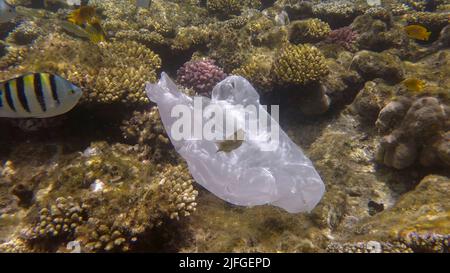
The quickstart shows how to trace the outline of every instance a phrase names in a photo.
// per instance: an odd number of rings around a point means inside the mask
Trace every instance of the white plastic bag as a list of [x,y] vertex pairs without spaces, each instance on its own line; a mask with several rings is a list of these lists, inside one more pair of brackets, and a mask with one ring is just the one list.
[[[238,148],[228,152],[218,152],[218,145],[219,141],[196,137],[179,140],[172,130],[179,118],[172,113],[175,106],[183,106],[191,111],[192,126],[200,124],[204,125],[212,119],[206,114],[199,115],[194,114],[194,99],[180,92],[177,87],[164,72],[158,84],[147,84],[147,94],[150,100],[158,104],[160,115],[169,137],[178,153],[186,160],[193,178],[205,188],[220,198],[236,205],[251,206],[266,204],[272,204],[280,207],[292,213],[311,211],[322,198],[325,188],[324,184],[310,161],[296,144],[292,142],[279,126],[277,122],[269,116],[259,103],[259,95],[247,80],[238,76],[230,76],[215,86],[212,92],[212,99],[203,98],[203,110],[209,107],[217,107],[229,113],[237,124],[237,128],[244,131],[244,140]],[[265,128],[250,128],[244,124],[263,118],[265,115],[269,117],[269,126]],[[225,121],[222,128],[215,128],[223,137],[227,137]],[[277,133],[278,142],[267,142],[273,132]],[[253,115],[252,111],[242,107],[254,105],[259,114]]]

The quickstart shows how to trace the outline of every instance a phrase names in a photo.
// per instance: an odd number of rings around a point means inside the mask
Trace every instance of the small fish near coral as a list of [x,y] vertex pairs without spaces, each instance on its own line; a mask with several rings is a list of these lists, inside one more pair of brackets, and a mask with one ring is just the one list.
[[15,12],[15,7],[9,4],[4,0],[0,0],[0,23],[5,23],[10,21],[16,17],[17,15],[16,10]]
[[92,22],[97,16],[96,9],[92,6],[81,6],[80,8],[76,9],[70,13],[68,17],[68,21],[72,23],[80,26],[88,23],[92,23]]
[[64,114],[74,108],[82,96],[82,90],[70,82],[56,75],[45,73],[29,73],[14,79],[0,83],[0,117],[15,118],[46,118],[53,117]]
[[414,39],[424,41],[428,41],[431,34],[425,27],[418,25],[409,25],[405,27],[404,28],[404,29],[408,37]]
[[217,143],[218,147],[218,151],[216,152],[223,152],[228,153],[238,148],[243,144],[244,140],[244,134],[243,130],[238,130],[231,136],[227,137],[227,139],[223,141]]
[[96,43],[104,42],[106,39],[106,34],[101,24],[101,21],[98,16],[94,7],[90,6],[81,6],[81,7],[71,12],[68,17],[66,21],[61,22],[61,26],[67,31],[79,37],[84,38],[88,38],[91,42]]
[[418,93],[422,91],[425,87],[426,86],[426,82],[422,80],[415,78],[408,78],[403,81],[402,82],[402,83],[409,91]]

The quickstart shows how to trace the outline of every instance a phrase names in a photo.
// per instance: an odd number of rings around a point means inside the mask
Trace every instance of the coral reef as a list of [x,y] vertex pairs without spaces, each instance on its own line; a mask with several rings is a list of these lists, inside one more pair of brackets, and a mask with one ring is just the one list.
[[188,216],[196,210],[197,203],[195,201],[198,193],[192,186],[194,181],[192,179],[184,166],[180,165],[178,166],[173,166],[167,167],[161,171],[161,175],[155,180],[159,180],[159,185],[162,196],[169,204],[166,214],[172,219],[179,219],[180,216]]
[[315,19],[310,19],[291,22],[289,26],[289,41],[294,44],[305,43],[314,43],[318,42],[322,40],[330,33],[331,29],[329,25],[319,19],[313,18]]
[[24,235],[30,240],[34,240],[45,239],[49,240],[70,239],[74,234],[77,228],[83,221],[84,209],[70,196],[66,198],[60,197],[56,199],[54,204],[46,208],[46,207],[39,210],[39,219],[34,227],[26,231]]
[[353,31],[351,27],[345,26],[347,27],[344,27],[332,30],[328,35],[325,40],[326,43],[335,44],[339,45],[340,46],[349,51],[354,52],[357,50],[357,45],[358,33],[354,31]]
[[312,8],[313,15],[325,21],[330,24],[332,28],[336,28],[345,26],[351,23],[353,19],[364,12],[364,8],[353,2],[343,0],[345,1],[340,1],[322,2],[315,5]]
[[157,107],[152,107],[150,110],[140,112],[135,111],[130,119],[123,121],[121,128],[124,138],[138,144],[140,152],[139,153],[139,157],[143,159],[150,159],[155,162],[160,162],[164,160],[174,160],[176,157],[175,152],[167,136],[159,115]]
[[273,72],[278,82],[285,85],[304,85],[309,83],[318,81],[328,74],[328,69],[326,65],[325,58],[321,52],[316,47],[308,45],[296,45],[288,44],[277,53],[273,67]]
[[405,15],[405,20],[406,20],[408,24],[418,24],[423,26],[429,29],[429,31],[437,33],[442,30],[442,28],[446,26],[448,24],[449,16],[448,14],[444,13],[419,12],[414,12],[416,13],[410,13]]
[[274,86],[273,86],[271,70],[273,62],[273,57],[267,54],[263,53],[256,53],[250,56],[249,60],[240,67],[232,71],[232,74],[242,76],[249,80],[254,87],[259,91],[264,92],[269,92],[273,90]]
[[[133,147],[121,144],[110,146],[105,142],[92,144],[84,153],[71,155],[59,159],[57,164],[63,166],[61,169],[48,169],[46,174],[36,179],[37,187],[34,191],[35,199],[17,236],[23,239],[30,250],[49,251],[63,251],[68,242],[78,242],[84,251],[128,251],[139,246],[141,236],[151,236],[152,230],[173,220],[188,216],[195,211],[197,192],[193,187],[193,181],[184,165],[155,165],[147,161],[139,161],[135,156],[135,151]],[[29,167],[15,169],[14,177],[19,178],[29,171]]]
[[411,233],[405,238],[399,238],[398,241],[388,242],[382,242],[374,241],[351,243],[332,243],[327,246],[327,251],[335,253],[425,253],[448,253],[450,250],[449,241],[450,237],[449,235],[433,234],[421,234]]
[[8,43],[18,45],[28,45],[30,44],[40,36],[44,30],[34,22],[29,22],[27,21],[22,23],[11,32],[9,34],[5,41]]
[[118,102],[122,102],[130,104],[143,104],[148,102],[144,90],[145,82],[156,82],[156,72],[162,64],[159,56],[144,46],[135,42],[108,42],[98,46],[83,41],[75,40],[65,35],[55,34],[39,38],[31,51],[16,50],[11,51],[11,55],[6,55],[1,61],[9,64],[14,63],[18,68],[3,74],[0,80],[5,80],[17,75],[32,71],[45,71],[54,73],[66,78],[85,90],[83,100],[90,103],[107,104]]
[[369,14],[365,14],[357,17],[351,24],[351,28],[359,34],[358,39],[358,45],[361,49],[365,49],[380,52],[392,48],[400,49],[404,51],[403,55],[412,54],[413,49],[410,44],[410,40],[407,36],[402,27],[396,24],[392,24],[379,19]]
[[223,18],[227,18],[231,15],[237,15],[241,13],[242,9],[246,7],[257,8],[261,5],[261,1],[257,0],[206,0],[206,6],[209,11],[218,15]]
[[387,53],[378,53],[364,50],[357,53],[354,57],[352,61],[352,66],[355,70],[359,72],[362,77],[367,80],[372,80],[378,78],[380,78],[393,83],[397,83],[404,79],[404,69],[400,60],[397,56]]
[[381,111],[376,123],[379,129],[383,131],[390,131],[390,133],[382,138],[377,156],[377,160],[388,166],[398,169],[402,169],[410,166],[419,158],[420,163],[425,166],[448,164],[448,160],[450,152],[448,145],[445,144],[449,137],[443,133],[450,129],[448,122],[450,115],[449,107],[434,97],[422,97],[412,101],[405,98],[396,100],[387,104]]
[[422,179],[415,189],[407,193],[390,209],[376,215],[360,224],[356,229],[360,234],[361,238],[378,241],[404,245],[406,251],[423,252],[449,252],[448,204],[449,178],[435,175],[429,175]]
[[200,60],[192,60],[184,64],[177,72],[177,79],[178,83],[188,88],[193,88],[197,93],[201,94],[210,95],[213,88],[217,83],[225,79],[226,75],[221,68],[216,65],[214,60],[208,59],[202,59]]

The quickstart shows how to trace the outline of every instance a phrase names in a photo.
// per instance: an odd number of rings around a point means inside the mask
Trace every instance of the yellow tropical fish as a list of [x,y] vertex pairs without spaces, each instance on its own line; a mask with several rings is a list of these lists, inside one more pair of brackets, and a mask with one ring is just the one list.
[[68,21],[74,24],[79,25],[83,25],[87,23],[91,23],[96,17],[97,19],[97,14],[95,8],[91,6],[83,6],[71,12],[68,17]]
[[88,6],[83,6],[78,9],[72,12],[69,16],[67,22],[62,22],[61,25],[65,30],[79,37],[87,38],[94,43],[98,43],[102,42],[106,40],[106,36],[105,32],[102,27],[101,22],[97,15],[94,7]]
[[429,37],[431,34],[425,27],[418,25],[410,25],[403,28],[408,36],[409,37],[418,40],[424,41],[428,41]]
[[406,79],[402,82],[405,87],[410,91],[415,92],[422,92],[426,85],[426,82],[422,80],[415,78],[409,78],[407,79]]
[[94,43],[98,43],[103,42],[106,40],[106,35],[103,29],[99,20],[94,20],[91,22],[86,24],[85,30],[87,31],[89,39]]

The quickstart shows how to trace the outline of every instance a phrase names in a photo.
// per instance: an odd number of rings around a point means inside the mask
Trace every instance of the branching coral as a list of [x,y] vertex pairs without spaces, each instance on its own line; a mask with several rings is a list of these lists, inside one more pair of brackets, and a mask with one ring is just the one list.
[[69,240],[73,238],[75,231],[83,222],[84,210],[71,196],[66,198],[62,197],[56,199],[54,204],[39,210],[39,218],[34,227],[26,231],[24,235],[30,240],[49,239],[53,238]]
[[152,107],[150,110],[141,112],[136,111],[130,119],[124,121],[121,128],[124,138],[132,141],[138,144],[141,151],[141,155],[143,159],[150,159],[156,162],[159,162],[163,160],[172,160],[176,157],[175,152],[166,134],[165,129],[162,124],[160,118],[157,107]]
[[261,2],[258,0],[207,0],[206,6],[209,11],[216,14],[220,15],[222,17],[227,17],[230,15],[238,15],[244,7],[251,7],[256,8],[260,6]]
[[289,26],[289,41],[294,44],[305,43],[314,43],[319,41],[323,39],[330,33],[331,29],[329,25],[319,19],[313,18],[315,19],[311,19],[291,22]]
[[[0,59],[0,70],[6,69],[9,67],[17,65],[22,62],[24,58],[28,51],[28,50],[29,49],[20,47],[18,48],[14,47],[10,47],[9,49],[8,47],[6,54],[2,57]],[[0,80],[6,80],[6,78],[1,78]]]
[[271,70],[273,62],[273,57],[270,55],[262,53],[257,53],[252,55],[246,63],[240,67],[232,71],[232,74],[239,75],[244,77],[251,82],[254,87],[258,90],[264,92],[270,92],[273,88],[273,79],[271,74]]
[[353,31],[351,27],[347,26],[338,29],[332,30],[329,34],[325,41],[327,43],[336,44],[343,47],[345,49],[349,51],[353,52],[357,50],[357,46],[356,41],[357,43],[358,36],[357,32]]
[[277,53],[273,67],[273,72],[276,79],[280,84],[287,85],[302,85],[318,81],[328,74],[328,70],[324,56],[316,47],[308,45],[296,45],[288,44]]
[[119,230],[105,224],[100,220],[96,218],[89,218],[87,223],[85,227],[82,227],[78,233],[82,234],[84,230],[85,231],[89,230],[89,232],[84,247],[87,251],[92,252],[106,252],[117,251],[126,252],[130,250],[131,244],[138,239],[135,237],[131,237],[130,238],[128,234],[124,234]]
[[224,71],[228,73],[242,65],[247,59],[250,51],[252,47],[249,39],[243,38],[233,29],[224,28],[219,31],[212,32],[211,40],[208,46],[209,50],[210,48],[209,57],[217,61],[220,66],[223,67]]
[[168,42],[162,35],[156,32],[150,31],[146,29],[142,29],[138,30],[120,30],[116,32],[115,37],[117,39],[123,41],[135,41],[149,46],[150,47],[162,47],[167,46]]
[[98,96],[93,100],[107,103],[111,102],[120,101],[127,103],[147,103],[148,101],[144,91],[145,82],[156,82],[156,70],[160,67],[161,63],[159,56],[149,49],[135,42],[117,42],[113,43],[106,43],[100,47],[103,58],[103,66],[98,73],[94,88],[97,92],[91,94]]
[[[53,34],[39,39],[33,48],[25,55],[18,69],[8,71],[11,75],[1,75],[7,77],[32,71],[46,71],[60,75],[84,89],[83,101],[93,103],[108,103],[122,102],[126,104],[142,104],[148,102],[143,88],[146,82],[155,82],[157,78],[156,73],[162,63],[159,56],[143,45],[135,42],[109,42],[97,46],[84,41],[76,40],[61,34]],[[8,61],[11,57],[4,56]]]
[[[82,251],[108,252],[133,250],[142,239],[151,237],[155,228],[191,214],[195,211],[197,192],[194,188],[193,181],[185,165],[180,164],[175,166],[137,159],[135,147],[121,144],[111,145],[104,142],[94,143],[82,153],[76,153],[58,162],[59,167],[48,171],[47,175],[39,177],[39,196],[28,212],[27,220],[24,224],[24,231],[20,234],[29,245],[41,251],[53,251],[57,249],[64,249],[69,241],[76,242],[80,245]],[[64,199],[60,196],[72,196]],[[165,232],[172,232],[169,227]],[[182,228],[181,224],[176,228]]]
[[11,44],[22,45],[28,45],[30,44],[41,35],[44,33],[44,30],[34,22],[30,21],[26,21],[22,23],[11,32],[10,33],[6,39],[6,42]]
[[177,50],[186,50],[194,48],[197,48],[202,45],[206,45],[209,39],[210,31],[207,26],[192,26],[190,27],[182,27],[177,30],[176,38],[174,38],[171,48]]
[[329,23],[333,28],[338,27],[346,26],[352,22],[354,18],[363,13],[363,9],[355,4],[349,1],[336,1],[319,3],[313,6],[312,10],[314,15],[319,18]]
[[364,14],[370,15],[372,18],[380,20],[389,24],[393,23],[392,22],[392,17],[391,12],[387,9],[383,7],[379,6],[375,6],[377,7],[372,7],[366,10]]
[[212,90],[215,85],[226,77],[226,75],[221,68],[216,65],[215,64],[214,60],[208,59],[198,60],[190,61],[184,64],[177,72],[177,81],[182,85],[188,88],[193,88],[197,92],[201,94],[210,94]]
[[162,197],[164,202],[168,203],[167,212],[171,219],[179,219],[180,216],[188,216],[196,210],[197,203],[195,202],[198,192],[193,187],[193,181],[186,167],[182,165],[174,166],[168,165],[164,169],[156,180],[158,181],[160,190],[162,193]]

